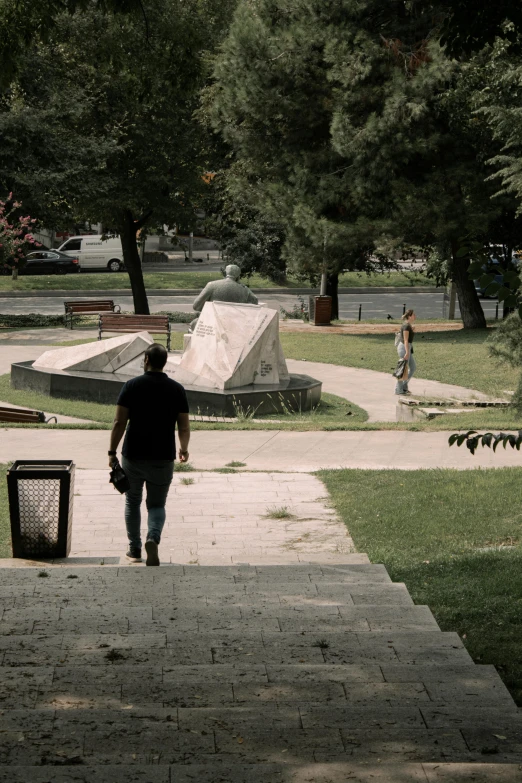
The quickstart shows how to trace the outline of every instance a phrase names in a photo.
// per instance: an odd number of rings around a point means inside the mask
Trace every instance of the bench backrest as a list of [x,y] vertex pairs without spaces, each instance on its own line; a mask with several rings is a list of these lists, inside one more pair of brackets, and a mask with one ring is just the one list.
[[0,407],[0,421],[6,422],[23,423],[37,423],[45,421],[44,414],[35,410]]
[[109,314],[100,314],[100,328],[103,330],[116,330],[119,328],[131,329],[134,331],[156,330],[169,331],[169,318],[165,315],[150,315],[116,314],[111,313]]
[[91,301],[72,301],[64,302],[65,312],[84,312],[89,311],[93,312],[106,311],[114,311],[114,302],[111,300],[93,300]]

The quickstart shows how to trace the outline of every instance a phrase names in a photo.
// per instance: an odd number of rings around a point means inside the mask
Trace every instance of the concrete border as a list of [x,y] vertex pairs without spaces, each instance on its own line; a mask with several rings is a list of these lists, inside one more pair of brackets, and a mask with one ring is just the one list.
[[[132,290],[128,289],[102,290],[95,289],[91,290],[72,290],[46,289],[39,291],[0,291],[0,298],[23,298],[68,297],[98,298],[102,296],[106,297],[127,296],[132,297]],[[442,292],[446,289],[439,287],[412,287],[360,287],[339,288],[338,294],[362,294],[366,295],[373,294],[398,293],[430,294]],[[257,294],[298,295],[306,295],[313,296],[319,294],[319,289],[299,288],[253,288],[252,291]],[[198,289],[147,289],[147,296],[197,296],[202,289]]]
[[[288,385],[270,384],[260,384],[227,390],[208,389],[185,386],[191,411],[199,415],[233,417],[237,416],[239,410],[261,414],[284,413],[288,409],[295,412],[312,410],[321,399],[322,382],[303,374],[292,374]],[[128,378],[104,373],[88,373],[60,370],[50,368],[42,369],[33,367],[33,361],[24,361],[11,364],[11,384],[14,389],[34,391],[52,397],[90,401],[106,404],[116,404],[119,393]]]

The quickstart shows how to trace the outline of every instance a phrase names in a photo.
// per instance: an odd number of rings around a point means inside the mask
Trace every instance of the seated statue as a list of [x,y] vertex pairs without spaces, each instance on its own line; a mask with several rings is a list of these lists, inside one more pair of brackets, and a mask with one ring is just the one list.
[[[241,275],[241,269],[236,265],[232,264],[227,266],[225,270],[226,275],[225,279],[213,281],[207,284],[194,301],[193,308],[195,312],[200,314],[206,301],[213,301],[230,302],[244,304],[258,304],[258,299],[247,286],[238,282]],[[198,317],[191,322],[188,332],[193,332],[197,323]]]

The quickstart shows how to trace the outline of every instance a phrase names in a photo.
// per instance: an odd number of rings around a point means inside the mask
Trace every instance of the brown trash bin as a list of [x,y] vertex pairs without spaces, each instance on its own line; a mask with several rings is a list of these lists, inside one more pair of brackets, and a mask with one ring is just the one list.
[[332,296],[314,296],[314,308],[313,321],[314,325],[328,325],[331,323],[332,307]]

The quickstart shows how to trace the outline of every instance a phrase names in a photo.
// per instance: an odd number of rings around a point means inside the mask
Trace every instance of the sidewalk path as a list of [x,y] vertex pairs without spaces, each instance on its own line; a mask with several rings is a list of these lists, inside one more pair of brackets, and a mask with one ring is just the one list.
[[[324,468],[398,469],[449,468],[462,469],[487,468],[522,465],[521,453],[509,449],[499,449],[495,454],[488,448],[481,449],[472,457],[465,447],[448,447],[449,432],[371,431],[298,432],[276,431],[216,431],[193,431],[191,443],[191,464],[198,470],[212,470],[223,467],[231,461],[244,462],[249,469],[258,471],[311,472]],[[6,429],[0,429],[0,463],[6,463],[16,459],[72,459],[78,468],[104,469],[107,458],[109,431],[91,430],[66,431],[62,430]]]
[[[397,421],[396,408],[399,400],[394,393],[395,381],[391,374],[358,368],[337,366],[329,364],[304,361],[286,360],[291,373],[307,374],[323,381],[323,391],[345,398],[354,403],[368,412],[370,422],[388,422]],[[488,396],[480,392],[458,386],[413,377],[410,389],[415,396],[426,397],[431,399],[458,400],[488,400]],[[390,361],[394,361],[392,355]]]
[[[160,558],[163,563],[209,566],[227,566],[246,563],[295,564],[306,561],[326,563],[369,562],[366,554],[356,554],[346,527],[329,506],[326,488],[318,478],[300,473],[268,474],[254,473],[222,474],[193,472],[189,474],[176,473],[167,503],[167,519],[160,548]],[[128,565],[125,556],[127,541],[124,519],[124,498],[108,482],[108,472],[104,470],[77,470],[75,480],[74,520],[69,565],[93,564],[95,559],[103,558],[106,564]],[[290,516],[286,518],[267,518],[268,510],[285,509]],[[142,533],[146,530],[146,512],[143,504]],[[189,477],[193,484],[183,484]]]

